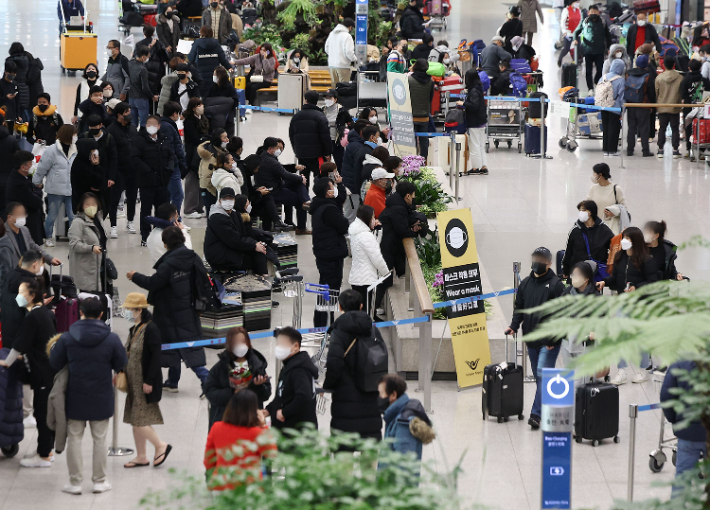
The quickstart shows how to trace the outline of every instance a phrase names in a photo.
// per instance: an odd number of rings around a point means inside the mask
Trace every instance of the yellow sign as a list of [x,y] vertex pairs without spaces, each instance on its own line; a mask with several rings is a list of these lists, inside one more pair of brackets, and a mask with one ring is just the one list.
[[[439,239],[444,280],[444,294],[446,302],[482,294],[480,273],[471,210],[467,208],[438,213]],[[483,300],[452,305],[447,308],[459,388],[482,384],[484,368],[491,363],[485,311]]]
[[388,98],[388,104],[392,129],[392,139],[394,146],[396,156],[417,155],[417,150],[416,138],[414,130],[408,75],[394,72],[387,72]]

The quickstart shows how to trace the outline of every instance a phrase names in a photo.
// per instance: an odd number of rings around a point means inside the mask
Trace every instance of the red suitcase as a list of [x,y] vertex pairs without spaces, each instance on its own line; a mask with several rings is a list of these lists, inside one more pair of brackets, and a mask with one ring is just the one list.
[[144,15],[143,18],[144,18],[144,22],[146,25],[150,25],[154,27],[158,26],[157,25],[156,15],[152,14],[148,14],[150,15]]
[[[710,143],[710,119],[694,119],[693,121],[692,130],[693,136],[698,138],[693,142],[700,144]],[[700,124],[698,129],[698,120],[700,120]]]

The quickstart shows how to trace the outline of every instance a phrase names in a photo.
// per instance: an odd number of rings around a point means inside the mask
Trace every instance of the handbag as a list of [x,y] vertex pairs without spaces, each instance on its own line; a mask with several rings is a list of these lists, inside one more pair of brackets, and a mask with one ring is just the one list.
[[116,389],[122,392],[127,393],[128,386],[127,379],[125,372],[120,372],[116,374],[115,383],[115,385]]
[[610,275],[607,271],[607,264],[596,260],[591,256],[591,252],[588,240],[587,235],[583,233],[583,237],[585,242],[586,247],[588,256],[588,260],[591,260],[597,264],[597,268],[594,275],[594,281],[598,282],[608,277]]
[[107,257],[105,260],[105,264],[106,276],[109,280],[117,280],[118,278],[117,268],[111,259]]
[[264,79],[263,74],[259,75],[251,75],[249,81],[252,83],[263,83]]

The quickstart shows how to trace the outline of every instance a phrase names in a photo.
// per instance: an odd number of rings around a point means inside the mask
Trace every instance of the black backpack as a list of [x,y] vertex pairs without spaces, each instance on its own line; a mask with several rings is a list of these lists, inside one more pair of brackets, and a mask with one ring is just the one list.
[[354,368],[353,378],[356,386],[360,391],[368,393],[378,391],[378,385],[381,378],[388,373],[388,351],[384,341],[373,324],[370,336],[363,338],[355,338],[349,346],[344,355],[345,358],[356,344]]
[[219,301],[216,297],[215,286],[202,262],[197,255],[195,255],[191,278],[192,296],[193,305],[196,311],[202,312],[214,309]]

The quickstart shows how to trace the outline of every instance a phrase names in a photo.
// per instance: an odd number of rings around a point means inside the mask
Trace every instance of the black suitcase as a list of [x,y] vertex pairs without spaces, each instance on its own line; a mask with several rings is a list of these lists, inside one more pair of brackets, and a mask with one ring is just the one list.
[[[500,364],[487,365],[484,370],[482,393],[482,403],[483,419],[486,420],[489,415],[497,418],[498,424],[507,421],[510,416],[517,416],[520,421],[524,419],[523,409],[524,403],[523,382],[523,368],[514,362],[503,368]],[[506,359],[508,359],[508,339],[506,335]]]
[[602,439],[612,438],[615,443],[619,442],[618,432],[619,424],[619,392],[618,387],[612,384],[600,382],[592,382],[578,387],[576,391],[575,428],[575,441],[580,444],[584,439],[591,440],[593,446],[597,446]]
[[[526,123],[525,126],[524,149],[526,155],[536,155],[542,153],[542,128],[540,127],[531,125]],[[545,145],[545,153],[549,147],[547,141],[549,128],[546,128],[544,133]]]
[[562,65],[561,87],[563,88],[568,86],[577,87],[577,63],[566,63]]

